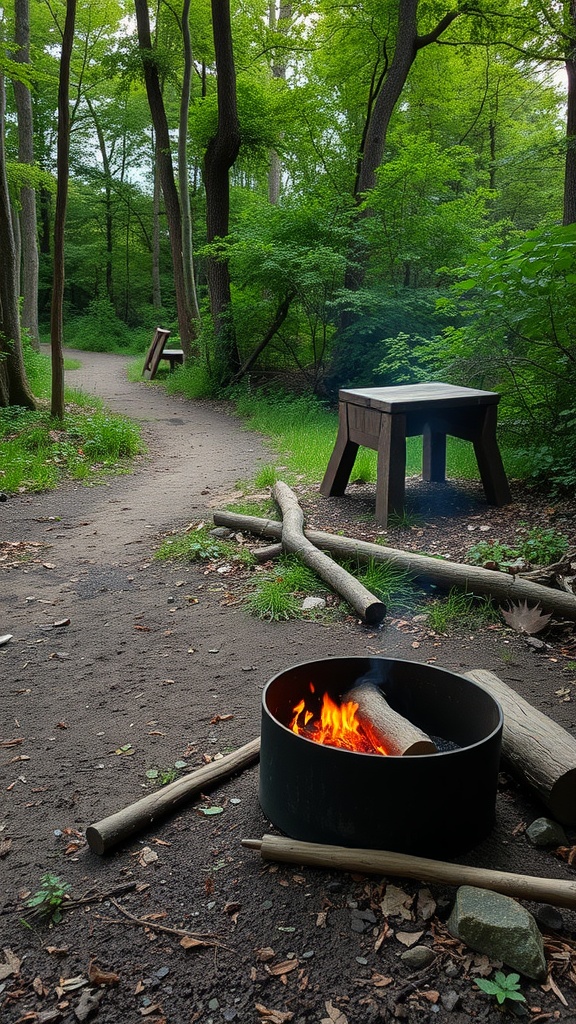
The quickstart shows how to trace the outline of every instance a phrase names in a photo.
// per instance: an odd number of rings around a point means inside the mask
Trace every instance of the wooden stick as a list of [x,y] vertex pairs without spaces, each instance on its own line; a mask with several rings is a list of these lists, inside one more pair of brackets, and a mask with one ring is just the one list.
[[[305,529],[305,536],[312,544],[336,556],[365,562],[369,560],[382,561],[406,570],[414,580],[422,579],[439,585],[448,590],[455,585],[475,594],[492,596],[501,602],[529,602],[564,618],[576,621],[576,596],[534,583],[509,574],[453,562],[314,530]],[[282,524],[273,520],[219,511],[213,515],[215,524],[273,539],[280,539],[282,535]]]
[[437,753],[437,747],[429,736],[407,719],[392,709],[379,688],[371,682],[364,681],[355,686],[342,697],[342,702],[352,701],[358,705],[356,715],[369,739],[375,747],[383,746],[389,756],[417,756]]
[[304,520],[302,510],[294,493],[284,482],[278,480],[273,489],[273,495],[283,514],[281,529],[282,544],[284,549],[295,554],[334,590],[338,592],[368,625],[381,624],[386,614],[386,606],[380,601],[341,566],[315,547],[313,543],[304,536],[303,527]]
[[570,826],[576,825],[576,738],[530,704],[494,674],[486,670],[476,669],[464,673],[466,677],[477,683],[490,693],[501,705],[504,715],[502,742],[502,753],[512,769],[527,785],[533,789],[548,808],[557,821]]
[[433,860],[400,853],[367,849],[357,849],[298,841],[265,834],[261,840],[242,840],[242,846],[259,851],[263,859],[363,873],[396,876],[415,879],[423,882],[457,886],[468,885],[503,893],[514,898],[543,902],[576,910],[576,881],[530,876]]
[[254,740],[222,758],[192,772],[170,784],[142,798],[131,805],[89,826],[86,831],[86,839],[92,852],[102,856],[119,843],[167,815],[205,789],[250,765],[258,759],[260,748],[260,737]]

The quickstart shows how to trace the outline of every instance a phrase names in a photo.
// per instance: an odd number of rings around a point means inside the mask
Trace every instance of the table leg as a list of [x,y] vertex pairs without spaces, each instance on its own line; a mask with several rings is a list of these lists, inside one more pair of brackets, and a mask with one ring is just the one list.
[[382,414],[378,450],[376,498],[376,520],[383,526],[387,525],[389,511],[394,511],[401,515],[404,509],[406,456],[406,416],[402,414]]
[[499,506],[511,503],[512,499],[496,436],[497,405],[491,405],[486,407],[479,434],[473,441],[477,461],[486,497],[487,503]]
[[446,434],[432,429],[429,424],[425,424],[423,428],[423,471],[422,476],[424,481],[445,482],[446,466]]
[[320,493],[325,496],[340,495],[344,494],[358,452],[359,444],[351,441],[349,435],[346,403],[340,402],[339,407],[339,425],[337,439],[327,469],[320,487]]

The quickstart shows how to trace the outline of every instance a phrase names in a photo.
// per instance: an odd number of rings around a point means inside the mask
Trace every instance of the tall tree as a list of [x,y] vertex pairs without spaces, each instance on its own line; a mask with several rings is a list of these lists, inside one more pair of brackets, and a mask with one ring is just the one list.
[[149,12],[147,0],[135,0],[138,37],[143,66],[145,83],[155,135],[156,156],[164,199],[171,249],[180,340],[186,359],[192,355],[195,338],[194,317],[188,302],[182,248],[182,221],[180,201],[175,181],[169,129],[157,64],[152,46]]
[[[207,243],[227,236],[229,229],[230,203],[230,189],[229,172],[237,157],[241,142],[236,93],[236,79],[229,0],[211,0],[213,34],[216,65],[218,113],[217,127],[207,146],[204,159],[204,181],[206,194]],[[210,297],[210,304],[216,339],[217,372],[223,382],[227,382],[240,368],[240,359],[232,317],[229,265],[226,259],[213,253],[207,260],[207,274]]]
[[57,173],[57,185],[54,224],[53,273],[51,317],[52,390],[51,401],[51,414],[61,420],[64,416],[63,320],[65,272],[64,266],[65,258],[64,241],[69,171],[70,127],[70,113],[69,100],[71,55],[74,41],[74,29],[76,13],[76,0],[66,0],[66,12],[61,50],[58,92]]
[[[38,309],[38,271],[39,263],[37,238],[36,195],[34,187],[29,183],[23,185],[20,192],[21,281],[22,303],[21,324],[28,332],[33,347],[39,350]],[[33,166],[34,158],[32,103],[31,89],[22,81],[14,78],[13,85],[17,113],[18,129],[18,159],[21,164]],[[16,47],[14,57],[16,62],[28,65],[30,61],[29,51],[30,33],[29,0],[15,0],[15,41]]]
[[5,144],[5,116],[6,96],[3,70],[0,65],[0,251],[1,255],[0,266],[0,406],[18,405],[31,409],[35,409],[35,402],[28,384],[24,365],[20,331],[19,308],[19,299],[17,283],[17,251],[13,233],[6,167]]

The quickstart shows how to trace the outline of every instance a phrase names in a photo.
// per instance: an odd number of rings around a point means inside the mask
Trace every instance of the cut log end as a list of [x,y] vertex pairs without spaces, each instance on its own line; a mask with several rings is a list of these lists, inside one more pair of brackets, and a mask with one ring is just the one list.
[[386,605],[380,602],[374,602],[374,603],[366,607],[364,616],[366,624],[371,626],[383,624],[382,623],[386,617],[387,611]]
[[437,754],[438,750],[435,744],[432,740],[421,740],[414,743],[404,750],[402,757],[411,756],[419,756]]
[[91,852],[101,857],[105,852],[106,848],[103,837],[95,826],[91,825],[86,830],[85,837]]

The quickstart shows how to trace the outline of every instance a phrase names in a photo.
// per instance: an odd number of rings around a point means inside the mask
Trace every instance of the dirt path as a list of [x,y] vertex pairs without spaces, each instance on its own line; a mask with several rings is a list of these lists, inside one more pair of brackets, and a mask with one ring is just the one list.
[[[409,1020],[501,1020],[500,1014],[473,986],[474,965],[463,950],[438,939],[454,893],[435,890],[437,913],[434,929],[413,910],[409,921],[391,920],[390,938],[377,943],[383,925],[381,880],[288,868],[266,869],[238,843],[241,836],[260,836],[270,828],[257,803],[257,767],[217,789],[206,801],[147,831],[103,860],[91,855],[82,838],[87,825],[149,792],[148,769],[168,770],[181,758],[192,768],[253,738],[259,733],[261,690],[270,677],[293,663],[333,655],[385,655],[435,663],[450,669],[491,668],[567,727],[574,728],[572,705],[557,695],[566,682],[563,659],[552,648],[538,656],[517,639],[488,632],[481,637],[429,638],[419,623],[391,621],[380,631],[367,630],[352,619],[327,626],[315,622],[261,623],[247,615],[226,577],[194,567],[154,562],[151,553],[160,532],[211,516],[211,507],[270,458],[262,441],[215,404],[189,402],[124,378],[125,361],[119,357],[78,353],[83,368],[70,374],[70,382],[101,395],[111,407],[143,422],[148,451],[130,473],[97,488],[69,485],[48,495],[16,496],[0,506],[0,538],[41,543],[34,560],[1,570],[0,631],[15,638],[0,650],[1,716],[0,744],[0,870],[2,877],[0,948],[10,948],[21,965],[0,981],[0,1018],[10,1024],[26,1018],[44,1024],[82,1020],[82,988],[67,993],[60,980],[86,976],[91,960],[120,977],[114,986],[92,987],[92,1018],[103,1024],[149,1020],[158,1024],[289,1022],[313,1024],[337,1019],[327,1005],[340,1007],[339,1024],[365,1024],[402,1017]],[[22,928],[23,893],[35,891],[47,870],[70,884],[74,896],[110,891],[127,882],[137,886],[120,904],[139,919],[216,934],[225,948],[182,950],[177,937],[132,924],[108,901],[93,900],[70,912],[54,930]],[[543,811],[510,779],[503,775],[493,835],[465,858],[470,863],[567,878],[574,871],[549,853],[529,847],[521,826]],[[576,990],[566,975],[556,975],[570,1007],[532,984],[524,985],[530,1004],[573,1021]],[[423,931],[419,942],[435,951],[432,966],[418,973],[400,958],[406,947],[394,939],[394,930]],[[565,911],[561,934],[576,937],[576,915]],[[210,804],[223,810],[207,817],[200,812]],[[269,971],[261,950],[274,949]],[[413,896],[418,884],[403,886]]]

